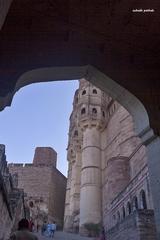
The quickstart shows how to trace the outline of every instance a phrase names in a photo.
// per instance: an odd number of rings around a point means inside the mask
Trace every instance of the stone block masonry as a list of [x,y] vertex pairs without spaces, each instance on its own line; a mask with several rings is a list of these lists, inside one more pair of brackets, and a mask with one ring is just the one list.
[[[143,209],[145,213],[143,215],[147,217],[148,209],[153,209],[153,205],[150,187],[150,182],[147,163],[148,159],[146,148],[135,131],[134,120],[129,112],[116,101],[95,86],[83,79],[79,80],[79,89],[76,90],[73,102],[73,110],[71,114],[70,121],[68,148],[68,154],[67,156],[69,165],[67,185],[66,201],[65,205],[64,230],[71,232],[78,232],[82,235],[92,235],[86,228],[86,224],[92,224],[92,226],[99,224],[103,225],[107,233],[112,228],[109,240],[137,240],[146,239],[141,237],[142,233],[148,237],[147,227],[143,224],[148,221],[141,218],[142,214],[138,216],[138,219],[130,215],[135,209]],[[140,225],[137,225],[140,220],[143,229],[139,229]]]
[[17,228],[17,224],[18,222],[24,215],[23,194],[24,194],[22,190],[18,189],[17,188],[16,182],[14,181],[14,177],[9,173],[5,154],[5,146],[1,144],[0,145],[0,240],[4,240],[9,239],[10,233]]
[[[25,199],[27,203],[27,206],[30,210],[30,215],[34,220],[36,225],[41,225],[46,218],[49,221],[56,221],[59,226],[62,227],[63,223],[64,205],[65,199],[66,181],[66,177],[56,168],[57,154],[55,150],[50,147],[36,147],[35,152],[32,164],[9,164],[9,169],[12,174],[18,174],[18,186],[24,190],[27,195]],[[43,214],[43,218],[39,216]]]
[[156,232],[154,219],[154,215],[153,210],[137,210],[139,211],[135,211],[131,214],[125,219],[114,227],[109,230],[106,234],[106,236],[107,240],[122,240],[120,239],[127,240],[155,240],[156,238]]

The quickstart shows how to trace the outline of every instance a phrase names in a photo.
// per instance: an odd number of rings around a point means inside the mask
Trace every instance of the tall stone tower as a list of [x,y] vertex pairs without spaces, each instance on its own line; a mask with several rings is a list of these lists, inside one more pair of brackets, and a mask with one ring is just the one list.
[[[142,144],[140,139],[134,131],[134,123],[131,115],[118,103],[99,89],[84,79],[79,80],[79,88],[75,93],[73,104],[73,110],[70,117],[70,122],[68,148],[68,160],[69,164],[66,197],[65,203],[64,230],[74,232],[78,232],[82,235],[89,235],[89,230],[88,226],[92,227],[92,232],[100,225],[104,227],[108,239],[112,239],[127,240],[135,236],[134,240],[140,239],[147,240],[146,236],[155,237],[153,206],[152,200],[150,192],[146,148]],[[154,224],[148,228],[147,225],[148,220]],[[143,231],[140,231],[139,222],[143,227]],[[127,227],[127,234],[125,233],[126,225]]]
[[68,156],[69,165],[68,178],[68,182],[66,200],[65,223],[65,229],[74,229],[75,232],[80,227],[80,232],[84,233],[84,223],[100,223],[102,218],[101,193],[101,154],[100,137],[101,133],[105,127],[107,115],[106,112],[106,108],[109,99],[102,91],[83,79],[79,81],[79,90],[75,94],[73,105],[73,111],[70,118],[70,128],[69,135]]

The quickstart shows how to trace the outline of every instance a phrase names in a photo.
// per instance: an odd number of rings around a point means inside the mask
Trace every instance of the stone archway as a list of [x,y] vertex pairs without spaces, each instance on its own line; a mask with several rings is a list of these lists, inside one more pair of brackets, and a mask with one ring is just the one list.
[[118,84],[113,80],[92,66],[87,64],[87,66],[75,67],[54,67],[34,69],[26,72],[20,76],[17,80],[14,91],[9,93],[5,98],[0,101],[0,107],[1,111],[5,106],[11,105],[12,99],[15,93],[21,88],[25,86],[33,83],[42,82],[57,81],[67,79],[65,80],[70,80],[84,78],[107,93],[109,95],[115,100],[120,103],[123,107],[127,109],[128,111],[133,117],[135,125],[135,130],[137,134],[141,136],[145,130],[145,132],[149,130],[149,120],[147,112],[142,104],[135,96]]
[[158,233],[160,238],[160,230],[158,226],[160,225],[160,212],[159,201],[160,197],[159,188],[159,171],[158,171],[160,164],[158,156],[160,155],[160,149],[159,151],[160,142],[159,138],[155,136],[152,130],[149,125],[149,120],[147,112],[141,102],[133,95],[104,74],[92,66],[88,65],[87,66],[75,67],[55,67],[36,69],[26,72],[18,78],[14,91],[7,96],[1,103],[1,109],[7,105],[11,105],[12,99],[16,91],[25,86],[32,83],[41,82],[53,81],[66,79],[69,80],[75,79],[84,78],[90,82],[104,91],[128,110],[128,112],[132,115],[135,125],[135,131],[137,135],[141,138],[143,144],[145,144],[148,150],[148,162],[150,178],[155,214],[156,218],[156,222]]

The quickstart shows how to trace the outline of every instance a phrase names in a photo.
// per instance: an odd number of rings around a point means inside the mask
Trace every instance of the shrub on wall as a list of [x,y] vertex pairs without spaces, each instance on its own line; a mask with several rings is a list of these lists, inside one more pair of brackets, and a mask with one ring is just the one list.
[[85,228],[88,232],[89,237],[95,237],[99,236],[100,231],[101,227],[101,224],[100,223],[94,224],[96,223],[85,223],[84,226]]

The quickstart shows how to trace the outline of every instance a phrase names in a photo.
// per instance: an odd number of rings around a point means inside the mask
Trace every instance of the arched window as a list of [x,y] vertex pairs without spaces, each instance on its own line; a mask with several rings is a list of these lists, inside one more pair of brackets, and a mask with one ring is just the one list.
[[86,90],[83,90],[82,93],[82,95],[85,95],[86,94]]
[[32,209],[34,205],[32,200],[31,202],[30,200],[29,205]]
[[126,214],[125,213],[125,209],[123,205],[122,211],[123,219],[124,219]]
[[140,193],[140,197],[141,207],[143,209],[147,209],[146,195],[144,190],[143,189]]
[[133,198],[133,210],[138,209],[138,200],[136,196]]
[[85,108],[82,108],[81,111],[81,115],[85,114],[86,112]]
[[92,111],[93,114],[97,114],[97,109],[95,108],[93,108]]
[[93,89],[93,94],[97,94],[97,90],[95,89]]
[[103,117],[105,117],[105,112],[103,110],[102,113]]
[[75,129],[74,136],[78,136],[78,131],[76,130]]
[[128,215],[131,214],[131,205],[129,201],[127,204],[127,211]]

